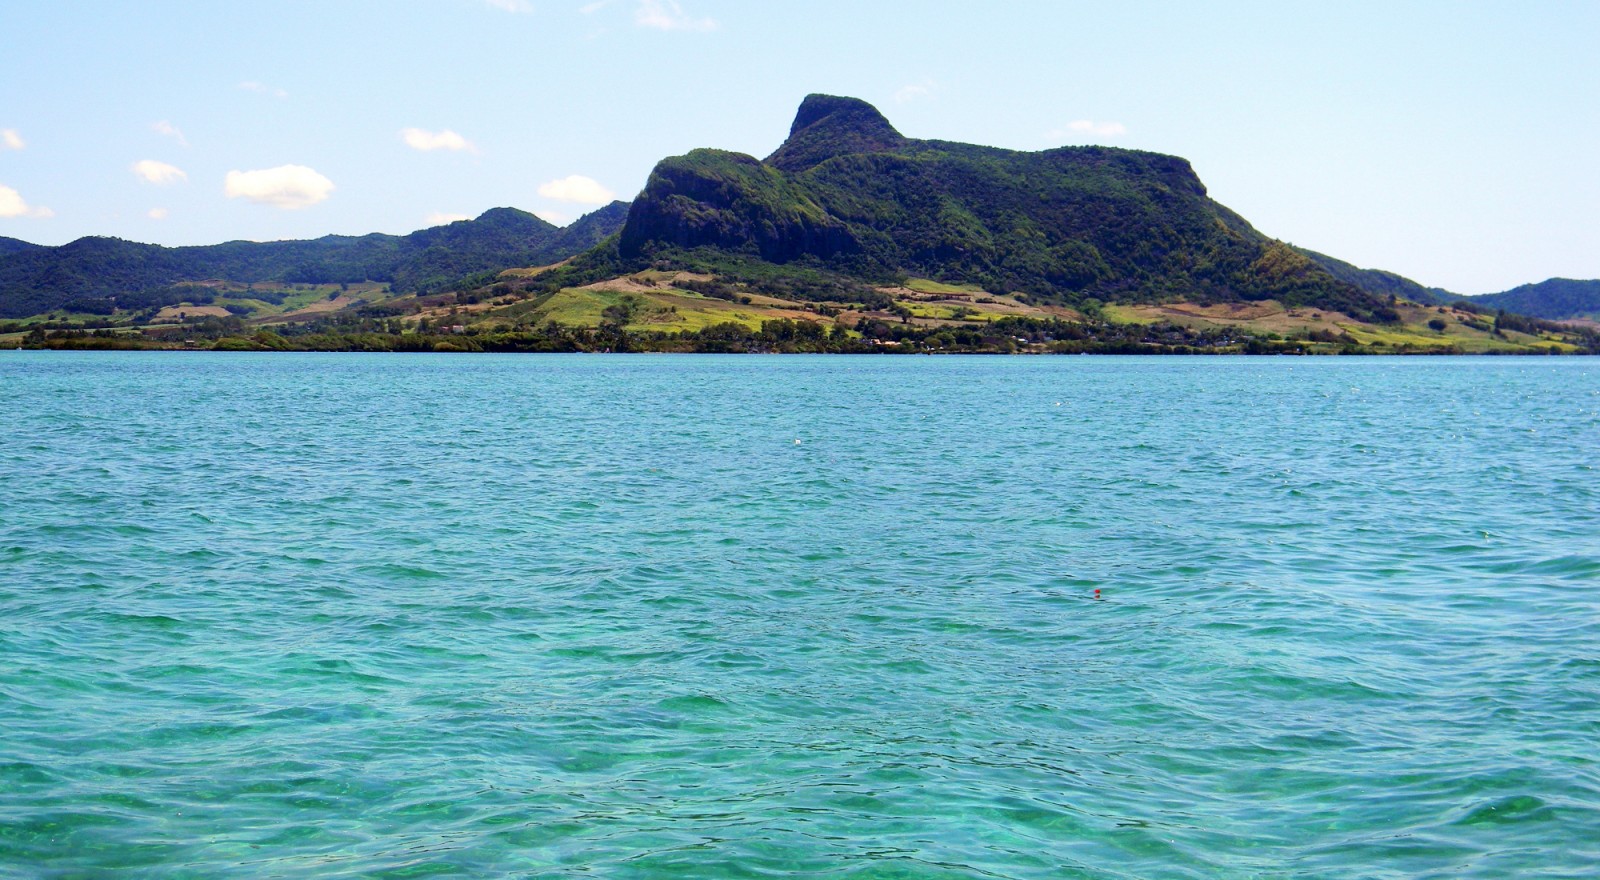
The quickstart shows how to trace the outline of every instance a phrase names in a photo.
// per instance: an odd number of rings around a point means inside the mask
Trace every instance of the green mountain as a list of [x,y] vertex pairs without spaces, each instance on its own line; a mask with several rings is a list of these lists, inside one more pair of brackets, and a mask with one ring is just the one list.
[[[614,202],[561,229],[523,211],[498,207],[478,217],[405,235],[328,236],[311,241],[251,242],[172,248],[93,236],[52,248],[0,237],[0,319],[64,310],[131,321],[151,321],[165,305],[206,306],[197,314],[272,320],[285,313],[352,310],[347,324],[410,315],[471,323],[483,317],[518,325],[547,320],[629,324],[618,319],[649,314],[649,329],[718,321],[722,312],[650,292],[660,286],[741,306],[760,300],[779,319],[848,313],[848,327],[887,315],[906,323],[1074,314],[1097,320],[1233,327],[1254,320],[1260,333],[1304,333],[1330,345],[1356,338],[1342,320],[1387,330],[1378,343],[1426,348],[1447,342],[1457,323],[1481,335],[1485,307],[1558,320],[1600,314],[1600,281],[1552,280],[1499,294],[1468,298],[1271,239],[1210,197],[1186,159],[1146,151],[1073,146],[1034,153],[903,136],[872,105],[853,98],[811,95],[802,102],[786,140],[766,159],[706,148],[660,161],[634,203]],[[377,283],[329,307],[307,309],[312,287]],[[1478,306],[1423,316],[1411,302],[1434,308],[1466,300]],[[1438,336],[1407,336],[1399,325],[1420,322]],[[646,294],[660,298],[658,314],[625,297]],[[568,261],[557,271],[500,273]],[[474,311],[435,313],[446,300]],[[497,317],[481,307],[490,302],[515,314]],[[341,290],[314,293],[336,302]]]
[[1578,280],[1554,278],[1542,282],[1524,285],[1499,293],[1481,295],[1469,298],[1472,303],[1549,320],[1600,319],[1600,280]]
[[44,246],[37,245],[17,239],[0,236],[0,256],[19,252],[40,249]]
[[1324,268],[1337,279],[1353,285],[1376,296],[1385,297],[1393,296],[1426,305],[1442,305],[1459,301],[1464,298],[1441,288],[1430,288],[1396,273],[1375,269],[1363,269],[1341,260],[1305,248],[1295,248],[1302,254]]
[[1101,147],[1069,147],[1033,153],[903,136],[872,106],[856,99],[812,94],[803,101],[786,141],[766,159],[706,148],[660,162],[632,206],[616,247],[624,269],[652,263],[723,270],[751,260],[890,284],[915,276],[1069,304],[1089,302],[1228,302],[1268,300],[1339,311],[1367,321],[1395,321],[1388,299],[1343,279],[1303,253],[1261,234],[1242,218],[1211,199],[1186,159],[1152,153]]
[[618,200],[583,216],[569,225],[558,230],[548,246],[552,256],[559,255],[558,260],[589,250],[620,231],[627,219],[630,203]]
[[1361,269],[1338,259],[1306,249],[1296,249],[1338,278],[1376,296],[1386,297],[1391,295],[1425,305],[1445,305],[1469,303],[1482,309],[1501,310],[1547,320],[1600,319],[1600,280],[1577,280],[1556,278],[1498,293],[1474,295],[1460,295],[1441,288],[1430,288],[1395,273],[1372,269]]
[[109,313],[113,306],[129,309],[180,301],[186,294],[171,290],[177,284],[217,279],[251,283],[272,281],[319,284],[373,281],[389,283],[396,291],[425,293],[443,288],[472,273],[556,262],[590,248],[619,229],[627,213],[626,203],[614,202],[561,229],[525,211],[496,207],[473,220],[460,221],[404,235],[329,236],[309,241],[252,242],[236,241],[217,245],[170,248],[103,237],[86,237],[59,247],[43,247],[9,239],[0,240],[0,317],[23,317],[66,307],[81,311]]

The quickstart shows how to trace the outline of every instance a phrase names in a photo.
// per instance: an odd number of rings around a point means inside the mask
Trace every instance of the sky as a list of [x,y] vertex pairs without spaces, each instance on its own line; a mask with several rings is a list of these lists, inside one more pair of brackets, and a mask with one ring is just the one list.
[[859,97],[875,104],[904,135],[1035,150],[1089,142],[1187,157],[1213,196],[1274,238],[1468,295],[1555,277],[1600,277],[1600,2],[1070,2],[750,2],[746,0],[140,0],[0,0],[0,235],[52,246],[93,234],[171,245],[410,231],[504,206],[525,208],[561,225],[613,198],[632,199],[659,158],[709,146],[766,156],[783,141],[801,98],[813,92]]

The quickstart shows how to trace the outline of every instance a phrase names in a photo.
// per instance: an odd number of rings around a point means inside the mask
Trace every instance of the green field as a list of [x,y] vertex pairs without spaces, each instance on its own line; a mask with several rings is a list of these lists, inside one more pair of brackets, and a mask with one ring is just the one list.
[[980,286],[969,284],[954,284],[919,278],[911,278],[903,285],[908,289],[921,293],[936,294],[981,294],[986,292]]
[[[583,345],[602,350],[621,333],[645,339],[681,334],[690,341],[709,328],[731,327],[766,340],[752,346],[776,346],[796,337],[789,322],[812,323],[838,338],[884,347],[919,346],[946,350],[1053,351],[1056,338],[1104,340],[1116,350],[1298,351],[1304,353],[1534,353],[1582,351],[1585,338],[1546,323],[1497,325],[1497,317],[1460,309],[1396,302],[1398,321],[1376,324],[1323,308],[1287,306],[1274,300],[1210,303],[1086,304],[1083,315],[1060,307],[1030,304],[1025,297],[995,297],[978,287],[913,278],[898,286],[872,288],[810,287],[802,274],[796,284],[772,286],[772,279],[666,269],[644,270],[578,286],[559,287],[542,279],[564,277],[559,269],[551,273],[501,272],[480,286],[445,294],[393,297],[384,284],[242,284],[212,281],[201,288],[211,303],[169,305],[137,325],[132,316],[40,316],[11,326],[31,329],[46,318],[81,328],[77,339],[63,338],[57,347],[117,347],[106,337],[133,336],[142,345],[158,347],[208,347],[226,336],[229,347],[250,346],[251,335],[267,327],[281,335],[268,347],[295,347],[294,337],[342,338],[371,337],[348,345],[391,350],[404,336],[428,336],[434,348],[472,350],[479,336],[490,346],[495,335],[537,335],[552,327],[589,336]],[[0,347],[32,344],[23,328],[0,336]],[[115,326],[89,339],[83,334],[108,321]],[[1081,328],[1058,337],[1064,321]],[[714,338],[729,338],[731,332],[717,329]],[[1016,318],[999,331],[989,327]]]
[[631,291],[567,288],[546,297],[493,310],[483,314],[483,323],[502,327],[550,322],[573,327],[598,327],[609,320],[630,331],[697,331],[716,324],[733,323],[757,330],[763,321],[779,317],[796,317],[792,309],[778,310],[761,305],[733,303],[681,290]]

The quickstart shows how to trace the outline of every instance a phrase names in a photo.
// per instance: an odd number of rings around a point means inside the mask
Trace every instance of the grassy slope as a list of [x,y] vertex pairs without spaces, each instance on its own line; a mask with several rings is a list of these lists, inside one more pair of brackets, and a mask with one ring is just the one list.
[[[416,330],[424,320],[434,329],[461,327],[469,334],[527,330],[551,324],[594,329],[609,324],[634,333],[691,333],[727,323],[758,331],[764,322],[784,319],[850,330],[872,322],[933,328],[977,328],[1006,317],[1082,321],[1088,313],[1117,324],[1229,331],[1232,336],[1294,341],[1306,351],[1521,353],[1576,350],[1577,339],[1546,333],[1493,332],[1492,319],[1463,310],[1399,302],[1400,323],[1368,324],[1339,312],[1270,300],[1216,303],[1112,303],[1083,312],[1047,300],[988,291],[976,285],[915,278],[867,290],[868,297],[847,286],[808,286],[822,277],[809,269],[780,270],[757,262],[726,276],[675,269],[650,269],[583,284],[552,285],[548,279],[569,277],[566,265],[508,270],[478,289],[455,296],[394,296],[382,285],[213,285],[208,288],[218,306],[249,303],[258,310],[244,322],[247,333],[266,328],[287,331],[321,321],[355,318],[372,305],[390,308],[401,326]],[[0,347],[21,343],[22,334],[0,335]],[[147,326],[172,327],[178,323],[165,314]],[[1442,331],[1428,326],[1430,321],[1443,322]]]
[[[1548,333],[1536,335],[1511,331],[1497,334],[1486,328],[1483,316],[1452,308],[1403,303],[1396,307],[1403,320],[1397,324],[1375,325],[1356,321],[1341,313],[1290,307],[1271,301],[1261,303],[1200,306],[1190,304],[1106,306],[1107,316],[1119,322],[1140,323],[1171,322],[1194,327],[1234,327],[1259,335],[1273,335],[1286,339],[1305,338],[1314,333],[1331,334],[1375,351],[1454,351],[1471,354],[1494,353],[1524,353],[1547,350],[1552,345],[1565,352],[1577,350],[1568,337]],[[1439,331],[1428,325],[1431,320],[1443,321],[1446,327]]]
[[[746,303],[714,298],[674,285],[684,279],[712,281],[712,276],[670,271],[645,271],[589,285],[471,311],[457,310],[453,320],[485,329],[504,329],[552,322],[573,327],[599,328],[609,307],[627,306],[630,319],[623,327],[633,331],[694,331],[727,321],[756,330],[765,321],[784,319],[850,326],[871,319],[931,326],[972,327],[1010,316],[1077,320],[1082,316],[1072,309],[1008,295],[996,295],[976,286],[913,278],[901,286],[877,288],[893,303],[884,309],[838,302],[804,303],[772,297],[735,282],[733,289]],[[1117,323],[1151,325],[1165,323],[1201,329],[1231,329],[1260,337],[1307,341],[1308,351],[1336,351],[1350,344],[1371,352],[1452,351],[1467,353],[1516,353],[1576,350],[1571,340],[1551,334],[1492,333],[1483,316],[1451,308],[1399,303],[1400,324],[1367,324],[1342,313],[1268,300],[1244,303],[1119,304],[1103,306],[1103,317]],[[1443,331],[1429,328],[1428,321],[1444,321]],[[431,314],[437,320],[447,319],[447,308]]]
[[[507,302],[494,301],[467,311],[457,308],[452,318],[448,305],[421,313],[438,321],[456,321],[486,329],[506,330],[552,322],[573,327],[598,327],[607,320],[606,309],[621,309],[612,319],[625,315],[627,320],[619,325],[630,331],[695,331],[720,323],[734,323],[757,330],[762,321],[780,318],[815,320],[818,316],[793,302],[755,293],[744,294],[748,302],[729,302],[675,286],[673,282],[687,273],[647,271],[591,285],[563,288],[556,292]],[[516,278],[518,269],[507,274]]]

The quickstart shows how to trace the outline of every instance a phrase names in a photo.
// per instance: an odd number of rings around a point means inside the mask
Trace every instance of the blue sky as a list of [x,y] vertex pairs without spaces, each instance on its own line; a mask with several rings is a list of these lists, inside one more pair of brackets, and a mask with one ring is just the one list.
[[1293,3],[852,2],[758,3],[719,0],[362,0],[115,3],[11,0],[0,5],[0,235],[52,245],[95,234],[174,245],[411,230],[506,204],[566,222],[609,195],[631,199],[659,158],[707,145],[765,156],[781,142],[801,97],[815,91],[871,100],[904,134],[1031,150],[1094,142],[1185,156],[1217,198],[1273,237],[1469,294],[1555,277],[1600,277],[1600,3]]

